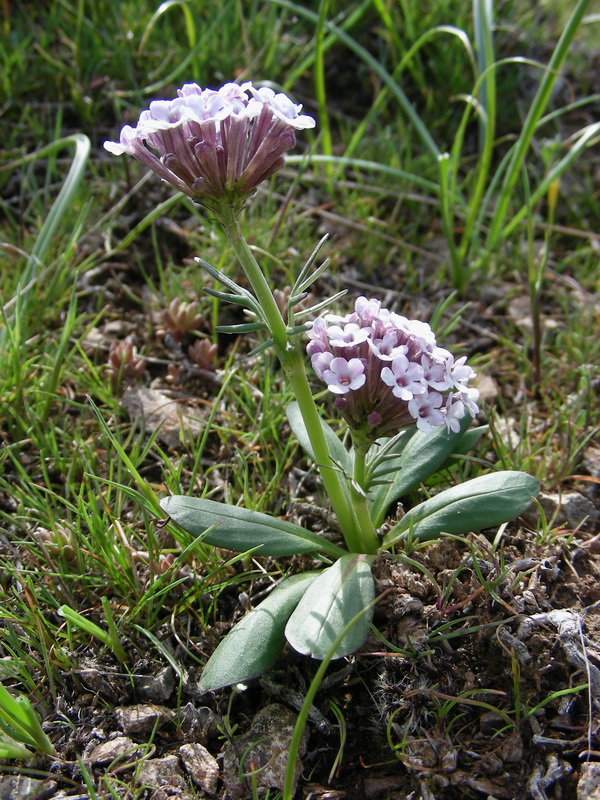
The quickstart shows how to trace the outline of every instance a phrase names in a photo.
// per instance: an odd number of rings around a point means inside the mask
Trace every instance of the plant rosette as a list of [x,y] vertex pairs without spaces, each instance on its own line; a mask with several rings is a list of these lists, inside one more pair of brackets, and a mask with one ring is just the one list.
[[[308,351],[316,374],[336,397],[335,404],[349,427],[351,444],[348,449],[324,420],[319,421],[329,449],[329,467],[340,475],[349,503],[366,510],[371,526],[380,529],[392,505],[475,446],[487,427],[468,428],[477,410],[475,392],[467,386],[474,374],[462,358],[457,360],[446,350],[438,347],[429,325],[387,312],[375,299],[358,298],[353,313],[341,318],[330,314],[318,318],[308,332]],[[286,642],[296,651],[316,659],[341,658],[357,651],[368,637],[376,588],[371,568],[377,555],[337,544],[305,528],[261,512],[187,496],[173,496],[161,500],[161,508],[181,527],[214,547],[269,556],[309,554],[331,564],[320,571],[304,573],[280,581],[264,601],[249,612],[220,643],[206,665],[200,683],[202,690],[214,690],[256,677],[272,666]],[[446,489],[413,507],[382,536],[377,534],[379,552],[392,556],[404,540],[424,541],[446,534],[460,535],[505,523],[525,511],[539,490],[536,479],[522,472],[496,471]],[[310,437],[298,404],[293,402],[286,408],[289,424],[309,458],[316,460]]]

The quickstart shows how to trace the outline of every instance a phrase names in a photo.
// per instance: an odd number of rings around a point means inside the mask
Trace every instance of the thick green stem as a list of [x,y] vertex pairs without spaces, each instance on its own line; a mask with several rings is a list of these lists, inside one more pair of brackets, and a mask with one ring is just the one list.
[[354,445],[354,477],[351,494],[352,505],[358,525],[358,533],[360,541],[360,548],[357,552],[373,554],[379,550],[379,542],[374,524],[369,511],[369,502],[366,495],[366,457],[369,447]]
[[324,434],[320,417],[307,379],[303,354],[297,349],[278,354],[300,409],[325,489],[338,520],[348,548],[352,552],[372,552],[361,550],[361,538],[354,507],[350,503],[339,473],[331,460],[329,448]]
[[324,434],[320,417],[307,379],[303,355],[290,341],[285,323],[266,280],[241,231],[236,213],[231,209],[225,208],[218,215],[230,243],[250,283],[261,308],[276,350],[301,412],[325,489],[337,518],[350,552],[376,552],[376,550],[362,550],[360,528],[342,478],[330,459],[329,448]]

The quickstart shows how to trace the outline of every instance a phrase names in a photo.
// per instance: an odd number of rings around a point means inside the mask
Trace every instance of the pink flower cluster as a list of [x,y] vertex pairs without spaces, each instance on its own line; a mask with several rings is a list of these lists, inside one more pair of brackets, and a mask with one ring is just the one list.
[[317,319],[308,333],[309,341],[307,348],[314,371],[336,397],[336,405],[352,429],[370,441],[385,436],[391,436],[403,429],[416,425],[419,430],[429,433],[434,426],[446,425],[448,431],[459,431],[461,419],[468,413],[474,417],[479,408],[469,395],[467,383],[476,375],[463,357],[456,360],[448,350],[437,346],[434,334],[429,325],[420,321],[412,320],[381,307],[380,300],[360,297],[356,300],[354,312],[344,316],[327,314]]
[[230,195],[245,198],[261,183],[284,165],[283,154],[295,145],[295,130],[314,127],[315,121],[312,117],[300,114],[301,106],[293,103],[286,95],[267,88],[255,89],[250,81],[240,85],[230,82],[217,90],[203,89],[195,83],[183,85],[174,100],[155,100],[141,115],[135,128],[127,125],[121,130],[119,142],[106,141],[103,146],[111,153],[117,155],[125,153],[133,156],[185,194],[204,204],[210,204],[210,200]]

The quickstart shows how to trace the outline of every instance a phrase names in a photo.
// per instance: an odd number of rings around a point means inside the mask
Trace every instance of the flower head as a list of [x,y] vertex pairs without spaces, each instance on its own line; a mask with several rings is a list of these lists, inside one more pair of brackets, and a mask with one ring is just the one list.
[[385,435],[389,436],[414,425],[420,430],[429,432],[436,426],[446,425],[447,431],[460,431],[460,421],[467,413],[474,417],[479,408],[469,394],[468,383],[476,374],[466,363],[466,356],[456,360],[450,352],[437,346],[435,336],[428,324],[407,318],[383,308],[378,300],[361,297],[356,300],[354,312],[344,316],[328,314],[317,319],[308,333],[309,341],[307,349],[315,373],[336,397],[335,404],[354,432],[370,442]]
[[185,194],[210,208],[224,200],[243,202],[259,184],[283,166],[283,154],[295,145],[295,131],[314,127],[315,119],[300,113],[302,105],[296,105],[286,95],[267,88],[255,89],[250,81],[240,85],[231,82],[216,90],[204,89],[193,83],[184,85],[173,100],[158,100],[151,102],[148,109],[142,112],[135,128],[127,125],[121,130],[119,142],[105,141],[104,146],[111,154],[120,155],[125,153],[133,156]]

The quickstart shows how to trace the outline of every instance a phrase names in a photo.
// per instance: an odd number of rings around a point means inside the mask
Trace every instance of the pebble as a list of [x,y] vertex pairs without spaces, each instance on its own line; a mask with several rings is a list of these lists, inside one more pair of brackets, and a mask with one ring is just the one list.
[[44,800],[53,796],[58,782],[51,780],[41,780],[23,776],[14,775],[2,778],[0,778],[0,800]]
[[121,729],[125,734],[145,732],[149,732],[153,730],[156,724],[160,725],[172,721],[175,717],[174,712],[167,708],[155,705],[143,704],[138,704],[133,706],[115,708],[115,715]]
[[[143,763],[139,770],[137,777],[137,783],[149,788],[167,790],[171,792],[173,790],[183,790],[186,785],[186,780],[181,769],[179,759],[176,755],[169,755],[161,758],[149,759]],[[176,793],[181,796],[179,792]]]
[[[256,785],[262,789],[282,789],[288,760],[290,744],[297,715],[281,704],[273,703],[260,710],[255,716],[249,731],[226,745],[223,751],[223,779],[225,787],[225,796],[230,800],[246,800],[248,792],[239,779],[240,767],[239,754],[245,753],[245,759],[241,767],[241,772],[248,773],[254,770]],[[308,734],[305,730],[299,750],[295,771],[295,784],[302,773],[303,766],[300,759],[305,753]]]
[[[578,492],[549,493],[541,492],[538,498],[548,521],[554,527],[561,525],[566,525],[571,529],[579,528],[582,530],[596,532],[600,514],[592,502]],[[584,519],[587,520],[581,524]]]
[[175,677],[173,669],[168,665],[158,671],[155,675],[147,676],[138,676],[134,679],[134,683],[137,694],[141,700],[151,703],[160,703],[165,701],[169,698],[175,687]]
[[211,795],[216,793],[219,776],[219,767],[217,761],[208,751],[204,746],[198,743],[183,744],[179,749],[179,754],[187,772],[198,786],[207,793]]
[[88,761],[99,764],[110,763],[122,757],[127,754],[132,756],[137,747],[129,737],[124,736],[120,736],[111,740],[105,741],[95,746],[87,758]]
[[596,762],[587,762],[581,765],[581,771],[577,786],[577,792],[576,796],[577,800],[600,800],[600,763]]

